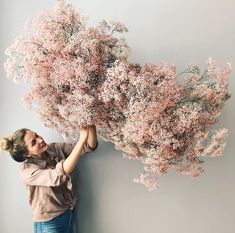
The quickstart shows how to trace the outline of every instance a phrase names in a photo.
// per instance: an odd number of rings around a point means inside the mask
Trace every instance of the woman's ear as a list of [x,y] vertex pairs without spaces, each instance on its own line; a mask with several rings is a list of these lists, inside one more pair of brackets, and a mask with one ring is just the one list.
[[32,155],[28,153],[27,153],[24,155],[28,158],[32,157]]

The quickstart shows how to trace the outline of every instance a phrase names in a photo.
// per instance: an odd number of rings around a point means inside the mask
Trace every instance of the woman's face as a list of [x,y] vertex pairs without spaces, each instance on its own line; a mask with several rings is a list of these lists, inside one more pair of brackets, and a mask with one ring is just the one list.
[[27,147],[28,151],[27,157],[37,157],[41,158],[42,153],[47,150],[48,146],[47,144],[41,136],[37,135],[38,134],[32,131],[27,131],[24,138],[25,146]]

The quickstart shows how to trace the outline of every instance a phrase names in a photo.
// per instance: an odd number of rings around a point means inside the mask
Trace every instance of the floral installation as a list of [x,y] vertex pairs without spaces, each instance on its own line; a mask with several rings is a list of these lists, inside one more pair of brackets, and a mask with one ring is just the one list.
[[139,65],[128,62],[131,51],[125,40],[116,36],[128,31],[125,25],[119,22],[108,22],[104,20],[95,27],[88,26],[87,19],[81,15],[75,7],[60,0],[54,8],[43,10],[26,24],[22,33],[6,51],[8,58],[4,65],[8,77],[16,82],[27,81],[30,85],[29,91],[24,97],[25,104],[38,113],[39,118],[44,122],[45,126],[55,129],[67,139],[76,139],[79,132],[79,126],[95,124],[99,135],[102,139],[113,143],[116,149],[122,151],[124,158],[139,160],[144,164],[144,172],[133,179],[137,182],[142,183],[151,191],[158,188],[156,180],[170,169],[175,168],[178,172],[195,177],[199,176],[204,170],[202,163],[205,156],[214,157],[221,156],[226,143],[227,129],[213,131],[209,128],[216,123],[226,100],[230,97],[228,90],[228,77],[231,72],[231,67],[229,63],[221,70],[212,58],[209,58],[203,73],[198,65],[192,65],[182,73],[177,74],[175,66],[164,63]]

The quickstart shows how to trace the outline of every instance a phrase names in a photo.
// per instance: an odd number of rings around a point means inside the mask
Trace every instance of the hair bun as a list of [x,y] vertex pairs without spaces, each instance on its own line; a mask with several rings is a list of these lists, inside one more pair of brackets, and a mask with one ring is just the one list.
[[0,141],[0,150],[2,151],[6,151],[11,152],[13,149],[13,141],[11,136],[6,138],[1,138]]

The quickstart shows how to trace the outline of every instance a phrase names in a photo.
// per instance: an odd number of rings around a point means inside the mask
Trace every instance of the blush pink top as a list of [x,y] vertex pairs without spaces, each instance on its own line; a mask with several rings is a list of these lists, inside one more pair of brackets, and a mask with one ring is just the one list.
[[[43,222],[48,221],[62,214],[66,211],[75,207],[76,203],[76,197],[74,194],[71,180],[71,176],[65,174],[63,167],[63,162],[68,156],[71,152],[75,145],[76,144],[60,143],[52,143],[48,145],[48,149],[45,153],[46,160],[35,158],[30,157],[21,165],[20,170],[20,179],[24,182],[29,193],[29,203],[32,209],[33,219],[34,222]],[[98,145],[98,141],[96,147],[93,149],[86,145],[84,147],[82,154],[95,150]]]

